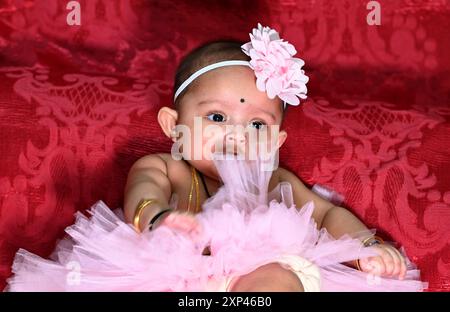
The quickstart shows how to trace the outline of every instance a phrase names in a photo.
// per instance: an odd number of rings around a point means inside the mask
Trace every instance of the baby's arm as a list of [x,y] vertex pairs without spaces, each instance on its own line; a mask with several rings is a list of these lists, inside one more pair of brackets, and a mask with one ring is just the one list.
[[158,154],[144,156],[134,163],[129,172],[125,189],[124,200],[124,215],[127,223],[133,223],[135,213],[138,203],[143,199],[155,199],[156,202],[143,210],[140,219],[139,228],[144,229],[149,223],[152,218],[161,211],[169,207],[168,203],[171,193],[171,184],[167,174],[167,163],[162,155]]
[[[279,181],[288,181],[292,186],[295,205],[301,207],[308,202],[312,200],[314,203],[315,209],[312,216],[317,224],[318,228],[326,228],[328,232],[335,238],[339,238],[345,234],[352,236],[362,231],[367,231],[368,229],[360,220],[349,211],[342,207],[336,206],[319,196],[310,190],[292,173],[282,168],[279,168]],[[363,271],[375,273],[381,275],[394,276],[398,275],[400,279],[404,278],[406,271],[405,261],[403,256],[399,253],[397,249],[388,244],[374,246],[380,256],[361,259],[360,264]],[[355,267],[357,262],[348,263]]]
[[297,207],[301,207],[310,201],[313,201],[315,208],[312,216],[316,222],[319,229],[320,228],[325,227],[332,236],[339,239],[342,235],[360,232],[368,229],[359,219],[346,209],[341,207],[335,206],[330,202],[324,199],[306,187],[299,178],[289,171],[279,167],[279,180],[288,182],[292,185],[294,200]]
[[134,223],[134,218],[138,204],[143,199],[154,199],[155,202],[144,208],[140,215],[139,224],[139,230],[142,231],[148,227],[151,220],[160,212],[167,209],[170,209],[157,218],[152,227],[153,230],[161,224],[164,224],[172,228],[176,228],[194,236],[200,231],[200,227],[194,216],[188,213],[176,211],[169,208],[168,202],[172,193],[172,189],[171,182],[168,176],[168,171],[170,155],[158,154],[143,157],[137,161],[131,168],[129,173],[125,190],[124,215],[127,223]]

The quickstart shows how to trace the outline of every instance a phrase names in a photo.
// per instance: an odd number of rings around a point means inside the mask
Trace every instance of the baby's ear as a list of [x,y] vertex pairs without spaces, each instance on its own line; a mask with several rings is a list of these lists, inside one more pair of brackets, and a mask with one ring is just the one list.
[[283,130],[281,130],[280,132],[279,130],[278,141],[278,150],[283,145],[287,138],[287,132]]
[[168,107],[162,107],[159,111],[157,116],[158,122],[161,128],[167,137],[171,138],[174,142],[176,139],[175,135],[174,137],[174,132],[176,124],[178,118],[178,114],[177,111]]

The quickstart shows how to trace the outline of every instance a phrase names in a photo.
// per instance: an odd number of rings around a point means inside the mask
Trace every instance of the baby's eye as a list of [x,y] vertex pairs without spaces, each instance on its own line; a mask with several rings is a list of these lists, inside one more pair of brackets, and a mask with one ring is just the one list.
[[208,120],[210,120],[216,122],[223,122],[227,119],[220,113],[212,113],[206,116]]
[[267,125],[264,122],[256,120],[257,121],[252,121],[250,122],[250,126],[256,128],[258,130],[264,129],[263,128]]

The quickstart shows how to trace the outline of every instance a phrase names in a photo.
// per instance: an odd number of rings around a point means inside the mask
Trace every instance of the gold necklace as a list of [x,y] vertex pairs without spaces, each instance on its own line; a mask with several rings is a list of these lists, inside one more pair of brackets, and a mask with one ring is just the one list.
[[190,212],[193,197],[194,187],[195,185],[196,201],[195,199],[196,205],[195,210],[192,212],[194,213],[198,212],[200,209],[200,198],[199,185],[198,178],[196,170],[192,165],[191,167],[191,186],[189,194],[188,203],[188,212]]

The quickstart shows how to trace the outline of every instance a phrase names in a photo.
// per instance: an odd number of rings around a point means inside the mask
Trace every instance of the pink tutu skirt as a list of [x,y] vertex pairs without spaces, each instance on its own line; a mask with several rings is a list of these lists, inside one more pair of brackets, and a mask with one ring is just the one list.
[[[113,211],[100,200],[90,208],[90,218],[77,212],[75,224],[65,229],[68,235],[60,241],[48,260],[21,249],[16,254],[6,291],[228,291],[239,276],[246,274],[267,263],[277,262],[295,272],[307,291],[422,291],[427,285],[420,280],[420,273],[407,258],[408,270],[404,280],[374,276],[349,267],[342,263],[357,259],[377,255],[372,248],[362,248],[360,240],[345,236],[335,240],[325,229],[318,230],[312,216],[314,205],[312,201],[300,208],[294,207],[291,186],[283,181],[272,192],[266,192],[271,172],[262,170],[261,162],[226,159],[215,162],[224,184],[218,192],[203,204],[203,211],[196,216],[203,229],[196,239],[164,225],[159,226],[153,231],[136,232],[132,225],[125,223],[120,209]],[[206,246],[210,247],[211,255],[201,255]]]

